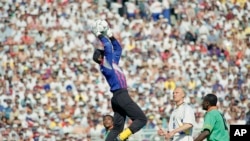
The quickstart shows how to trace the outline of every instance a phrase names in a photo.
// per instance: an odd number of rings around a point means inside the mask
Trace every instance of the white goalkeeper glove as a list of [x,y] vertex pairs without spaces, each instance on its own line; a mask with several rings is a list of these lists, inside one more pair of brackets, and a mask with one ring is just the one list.
[[105,31],[105,33],[109,38],[113,36],[112,30],[109,28]]
[[97,26],[92,26],[92,32],[96,37],[100,35],[101,35],[101,33],[98,28]]

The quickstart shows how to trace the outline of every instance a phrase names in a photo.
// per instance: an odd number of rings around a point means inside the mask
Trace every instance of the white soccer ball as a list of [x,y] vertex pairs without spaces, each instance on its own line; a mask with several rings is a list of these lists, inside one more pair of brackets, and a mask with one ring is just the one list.
[[95,21],[95,28],[100,32],[106,32],[108,30],[109,26],[107,22],[104,20],[99,20],[101,19]]

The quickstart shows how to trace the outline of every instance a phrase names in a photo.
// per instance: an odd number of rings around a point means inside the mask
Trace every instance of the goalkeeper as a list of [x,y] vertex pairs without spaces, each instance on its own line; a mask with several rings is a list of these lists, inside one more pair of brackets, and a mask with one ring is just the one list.
[[[119,43],[112,34],[112,33],[109,27],[106,31],[102,31],[98,29],[98,25],[91,30],[95,35],[102,43],[104,47],[104,50],[99,49],[95,49],[93,56],[93,60],[100,65],[100,69],[103,75],[110,86],[110,90],[113,94],[111,101],[112,108],[114,113],[114,126],[108,135],[105,141],[123,141],[127,139],[131,135],[135,133],[145,126],[147,119],[145,115],[141,109],[131,98],[128,93],[126,79],[124,74],[122,70],[119,66],[119,61],[121,57],[122,49]],[[127,116],[133,121],[131,125],[123,131],[125,123],[126,117]]]

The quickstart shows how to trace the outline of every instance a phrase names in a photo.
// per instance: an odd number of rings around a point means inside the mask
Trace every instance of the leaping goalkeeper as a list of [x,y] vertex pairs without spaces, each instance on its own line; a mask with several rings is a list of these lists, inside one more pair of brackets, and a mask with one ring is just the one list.
[[[113,94],[111,101],[112,108],[114,113],[114,126],[107,137],[105,141],[123,141],[127,139],[131,135],[135,133],[145,126],[147,119],[145,115],[141,109],[131,98],[128,93],[126,79],[124,74],[122,70],[118,65],[121,57],[122,52],[122,48],[119,43],[115,38],[112,33],[110,28],[105,29],[101,29],[97,26],[92,27],[92,31],[95,35],[102,43],[104,47],[104,50],[99,49],[95,49],[93,56],[93,60],[100,65],[100,70],[108,83],[110,87],[110,90]],[[126,118],[127,116],[133,121],[131,125],[123,131]]]

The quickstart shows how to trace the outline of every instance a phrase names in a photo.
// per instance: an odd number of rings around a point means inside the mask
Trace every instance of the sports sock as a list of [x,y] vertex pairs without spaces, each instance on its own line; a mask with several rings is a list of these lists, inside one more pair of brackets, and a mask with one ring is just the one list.
[[129,137],[131,134],[132,136],[132,131],[128,128],[127,127],[124,131],[119,134],[119,139],[122,141],[123,141]]

